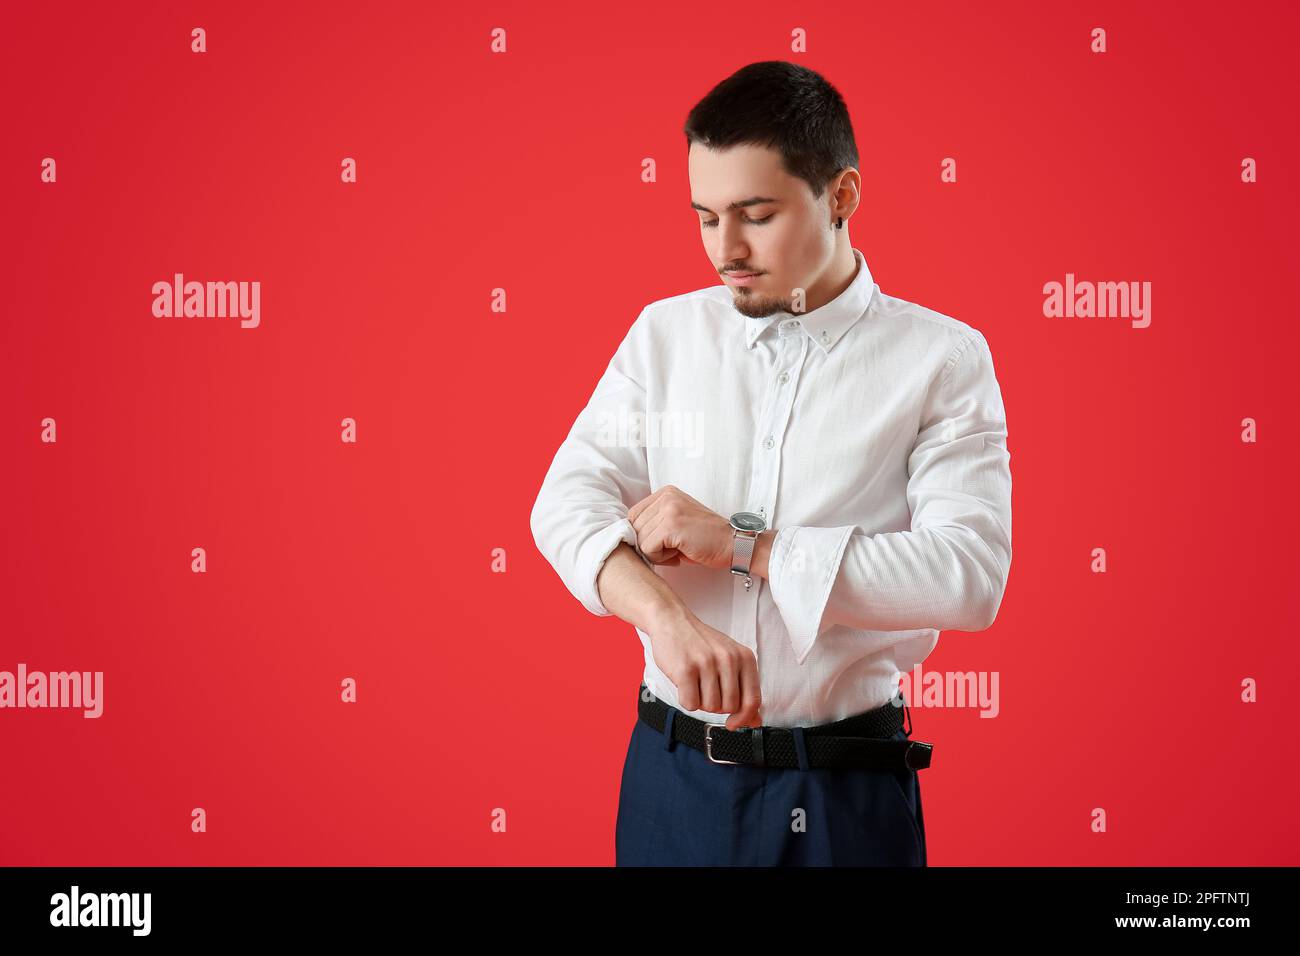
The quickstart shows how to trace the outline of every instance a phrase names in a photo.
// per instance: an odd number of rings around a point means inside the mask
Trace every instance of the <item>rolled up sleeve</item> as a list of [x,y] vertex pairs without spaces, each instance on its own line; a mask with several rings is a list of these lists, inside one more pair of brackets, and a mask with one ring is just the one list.
[[[600,598],[596,581],[609,555],[623,541],[636,548],[636,533],[627,517],[629,507],[650,493],[645,448],[632,424],[644,418],[646,407],[646,360],[643,340],[647,313],[644,309],[625,337],[553,459],[531,511],[530,526],[537,547],[573,595],[595,616],[611,616]],[[638,554],[648,567],[654,567],[638,550]]]
[[787,526],[778,530],[769,559],[768,576],[772,597],[786,626],[798,661],[803,663],[819,634],[836,624],[857,629],[887,631],[931,628],[979,632],[992,624],[1001,605],[1011,563],[1011,482],[1005,413],[988,346],[980,332],[971,330],[929,396],[909,461],[907,497],[911,513],[911,531],[866,534],[854,526],[828,527]]

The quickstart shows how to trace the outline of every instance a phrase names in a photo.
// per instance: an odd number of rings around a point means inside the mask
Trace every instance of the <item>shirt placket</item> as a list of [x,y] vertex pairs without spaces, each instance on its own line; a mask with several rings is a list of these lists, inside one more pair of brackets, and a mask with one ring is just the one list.
[[[773,522],[784,439],[809,341],[797,319],[785,319],[778,324],[778,343],[762,410],[758,418],[751,458],[752,465],[745,510],[762,514],[770,527]],[[743,575],[733,575],[733,627],[731,636],[757,653],[757,615],[759,591],[764,581],[753,577],[753,586],[746,592]]]

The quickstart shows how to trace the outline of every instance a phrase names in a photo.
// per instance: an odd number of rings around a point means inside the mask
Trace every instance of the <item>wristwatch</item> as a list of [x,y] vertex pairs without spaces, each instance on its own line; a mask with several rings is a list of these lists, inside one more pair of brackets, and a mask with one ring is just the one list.
[[761,513],[741,511],[730,515],[730,523],[733,529],[733,559],[730,569],[731,573],[745,576],[745,590],[750,591],[752,583],[750,572],[751,561],[757,538],[767,527],[766,517]]

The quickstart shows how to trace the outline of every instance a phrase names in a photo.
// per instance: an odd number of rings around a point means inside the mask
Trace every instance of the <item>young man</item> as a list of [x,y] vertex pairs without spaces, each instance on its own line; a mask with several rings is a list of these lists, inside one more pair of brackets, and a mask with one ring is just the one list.
[[703,247],[723,283],[649,304],[635,320],[550,466],[530,517],[535,542],[572,593],[595,615],[615,615],[634,626],[645,651],[644,683],[623,772],[616,832],[618,865],[927,865],[918,771],[929,764],[929,745],[912,739],[899,706],[898,679],[933,651],[940,629],[979,631],[994,622],[1011,561],[1011,483],[1004,408],[983,334],[961,321],[881,292],[848,232],[860,200],[858,154],[846,106],[835,89],[811,69],[784,62],[760,62],[737,71],[694,107],[686,122],[690,187]]

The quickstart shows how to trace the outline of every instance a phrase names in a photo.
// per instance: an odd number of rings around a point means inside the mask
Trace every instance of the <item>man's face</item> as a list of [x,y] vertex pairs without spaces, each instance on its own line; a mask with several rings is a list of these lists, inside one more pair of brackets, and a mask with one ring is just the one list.
[[[833,260],[834,230],[828,230],[829,194],[814,198],[806,182],[790,175],[782,168],[779,152],[763,147],[742,144],[718,152],[693,142],[687,158],[693,210],[699,215],[702,244],[721,280],[732,290],[734,307],[745,316],[764,317],[779,311],[794,312],[794,289],[808,289]],[[727,276],[727,272],[756,272],[755,276],[744,280]],[[733,202],[748,203],[740,208],[728,209]]]

